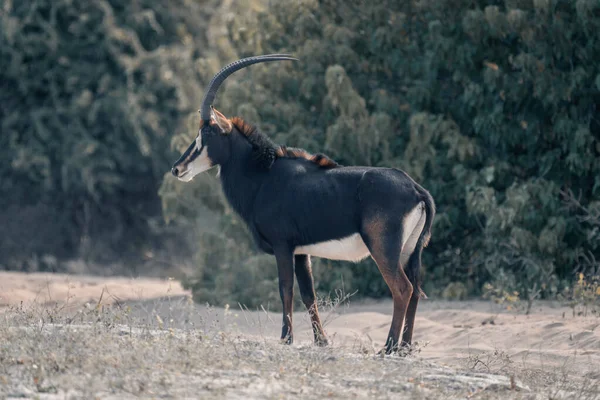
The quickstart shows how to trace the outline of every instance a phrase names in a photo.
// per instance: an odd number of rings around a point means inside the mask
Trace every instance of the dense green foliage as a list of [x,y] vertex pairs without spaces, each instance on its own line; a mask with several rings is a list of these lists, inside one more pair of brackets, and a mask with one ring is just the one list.
[[[271,52],[291,52],[300,58],[300,62],[254,66],[231,77],[217,97],[216,107],[230,117],[237,115],[256,125],[278,143],[326,153],[342,164],[402,167],[434,195],[438,208],[431,244],[424,254],[424,290],[430,295],[479,295],[484,287],[519,291],[523,297],[556,296],[579,272],[596,276],[600,269],[600,3],[596,0],[496,0],[388,1],[295,0],[238,2],[137,0],[125,3],[112,0],[5,0],[0,9],[0,235],[0,268],[32,268],[25,260],[43,256],[80,257],[102,261],[136,259],[150,249],[192,249],[195,272],[187,281],[200,301],[278,305],[277,274],[273,258],[257,253],[243,224],[226,204],[213,171],[185,185],[164,172],[196,133],[199,119],[196,112],[204,85],[223,64],[240,57]],[[372,260],[354,264],[313,259],[317,289],[323,294],[339,289],[379,298],[388,291]]]
[[178,0],[163,4],[150,0],[126,2],[107,0],[6,0],[0,7],[0,213],[0,266],[7,268],[36,268],[27,262],[36,256],[82,257],[99,261],[107,261],[136,255],[153,245],[157,226],[162,222],[159,198],[156,194],[163,174],[168,169],[174,155],[168,146],[183,114],[194,110],[201,92],[202,68],[197,61],[206,39],[207,24],[197,22],[200,16],[210,17],[209,1]]
[[[235,12],[236,17],[227,26],[231,43],[240,57],[269,52],[292,52],[302,60],[294,65],[260,65],[230,80],[215,105],[228,116],[239,115],[260,127],[277,142],[327,153],[341,163],[398,167],[404,169],[432,193],[439,208],[431,243],[424,256],[424,289],[431,295],[452,294],[460,281],[458,292],[479,294],[485,284],[518,291],[525,297],[556,295],[577,272],[598,273],[600,254],[600,39],[600,4],[597,0],[465,1],[301,1],[283,0],[256,12]],[[248,235],[224,202],[214,177],[202,177],[189,189],[168,181],[163,188],[166,209],[176,215],[183,213],[168,200],[187,192],[221,215],[219,232],[203,233],[197,257],[198,273],[190,282],[199,300],[220,300],[216,293],[252,304],[277,297],[273,261],[254,253]],[[388,292],[372,260],[355,265],[315,259],[316,286],[321,293],[341,287],[368,296],[382,296]]]

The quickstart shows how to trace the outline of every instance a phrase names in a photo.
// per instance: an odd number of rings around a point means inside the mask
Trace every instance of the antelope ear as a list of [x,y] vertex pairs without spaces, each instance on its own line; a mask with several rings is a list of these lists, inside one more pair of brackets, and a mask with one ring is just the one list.
[[211,107],[211,112],[210,125],[215,126],[213,125],[217,125],[223,134],[228,134],[232,132],[233,126],[232,122],[228,119],[221,113],[217,110]]

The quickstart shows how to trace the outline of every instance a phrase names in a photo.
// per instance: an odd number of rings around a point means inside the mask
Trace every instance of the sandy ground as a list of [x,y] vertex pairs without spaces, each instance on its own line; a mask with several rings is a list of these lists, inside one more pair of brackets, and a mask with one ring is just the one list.
[[8,306],[21,304],[28,305],[34,303],[46,306],[63,305],[67,308],[75,308],[87,303],[96,303],[101,300],[103,304],[109,304],[121,301],[151,299],[166,296],[179,296],[187,294],[178,281],[148,278],[103,277],[93,276],[44,273],[27,273],[4,271],[0,271],[0,311]]
[[[488,302],[478,301],[450,302],[423,300],[420,304],[416,322],[415,335],[419,351],[414,355],[417,359],[437,365],[495,374],[508,374],[517,369],[531,374],[558,373],[571,379],[583,379],[594,382],[600,379],[600,318],[595,316],[573,316],[571,308],[549,303],[540,303],[533,308],[530,315],[504,309]],[[247,340],[275,340],[280,332],[281,314],[264,310],[240,310],[238,304],[227,309],[194,304],[178,282],[153,279],[106,278],[52,274],[29,274],[0,272],[0,312],[20,304],[26,305],[35,303],[48,307],[61,307],[68,311],[116,303],[120,307],[126,307],[134,315],[151,323],[159,321],[162,328],[207,330],[209,326]],[[372,353],[384,343],[391,319],[392,301],[370,302],[351,302],[333,307],[323,307],[322,318],[333,348],[346,348],[354,352]],[[295,341],[293,348],[303,349],[311,346],[312,337],[305,309],[294,311]]]
[[[530,315],[508,311],[486,301],[473,301],[451,302],[423,300],[418,310],[414,338],[420,350],[417,356],[421,359],[448,366],[470,368],[484,372],[503,373],[516,366],[539,371],[561,371],[566,374],[592,379],[600,379],[600,318],[595,316],[573,316],[571,309],[548,303],[544,303],[534,307]],[[177,328],[183,327],[183,321],[199,326],[216,323],[221,330],[247,336],[276,338],[280,334],[281,316],[279,312],[240,310],[238,305],[227,310],[194,304],[194,312],[182,312],[186,299],[173,297],[169,299],[139,301],[130,303],[138,316],[157,315]],[[392,301],[381,301],[368,304],[354,302],[331,309],[324,308],[321,312],[325,330],[334,347],[357,348],[376,351],[384,344],[391,321]],[[313,343],[308,315],[303,308],[294,312],[295,346],[305,346]]]

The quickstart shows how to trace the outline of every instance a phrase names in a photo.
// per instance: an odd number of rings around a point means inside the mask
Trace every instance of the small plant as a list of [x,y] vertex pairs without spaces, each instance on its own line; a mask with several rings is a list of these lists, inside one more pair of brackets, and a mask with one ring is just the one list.
[[450,282],[442,292],[442,297],[446,300],[452,301],[453,300],[466,300],[468,296],[468,290],[466,286],[461,282]]
[[477,354],[472,354],[468,356],[467,363],[470,369],[477,372],[496,373],[505,373],[509,371],[509,367],[513,364],[513,362],[509,354],[502,350],[496,349],[492,352],[485,352]]
[[520,301],[519,292],[506,290],[505,288],[496,286],[489,282],[484,285],[484,289],[483,298],[488,299],[499,305],[505,306],[507,310],[517,309]]
[[342,307],[349,308],[349,301],[351,297],[357,294],[357,290],[351,293],[346,293],[343,287],[340,289],[335,289],[333,297],[331,293],[322,297],[318,295],[317,301],[317,305],[325,314],[322,323],[325,328],[328,325],[339,316],[338,310]]
[[572,310],[573,316],[588,316],[588,312],[595,315],[600,315],[600,276],[596,275],[590,276],[587,280],[583,273],[579,273],[578,278],[573,287],[565,289],[565,291],[559,296]]

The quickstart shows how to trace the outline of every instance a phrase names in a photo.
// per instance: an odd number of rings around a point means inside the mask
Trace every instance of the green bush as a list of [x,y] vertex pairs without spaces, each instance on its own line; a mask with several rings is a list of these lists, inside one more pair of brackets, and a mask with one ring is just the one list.
[[151,0],[124,2],[109,0],[24,0],[2,2],[0,9],[0,159],[0,268],[27,268],[26,260],[46,254],[103,261],[138,257],[145,249],[159,245],[154,227],[162,223],[160,201],[156,193],[164,172],[168,170],[174,154],[168,145],[182,115],[196,109],[201,90],[199,82],[204,79],[198,61],[207,41],[206,30],[214,2],[179,0],[162,3]]
[[[600,3],[594,0],[562,1],[398,1],[283,0],[256,11],[233,12],[237,16],[227,24],[230,44],[238,57],[271,52],[291,52],[302,60],[294,65],[259,65],[229,80],[215,105],[228,116],[239,115],[256,124],[275,141],[314,152],[325,151],[341,163],[401,167],[431,191],[438,207],[431,244],[424,254],[424,290],[430,295],[439,295],[452,282],[463,282],[469,295],[479,295],[486,282],[528,296],[553,296],[579,272],[597,272],[600,255],[600,217],[594,213],[600,197],[600,46]],[[236,279],[248,279],[255,287],[243,290],[245,299],[252,290],[251,303],[277,298],[273,262],[255,253],[247,235],[238,234],[244,229],[219,195],[216,179],[203,177],[189,189],[164,181],[172,196],[187,190],[221,216],[219,233],[206,233],[198,252],[198,275],[189,279],[196,293],[220,289],[212,301],[238,296]],[[357,289],[362,296],[384,297],[388,292],[372,260],[355,265],[314,259],[314,268],[318,292],[325,293],[344,285],[348,292]],[[210,180],[210,192],[198,195]],[[263,281],[272,282],[268,291]]]

